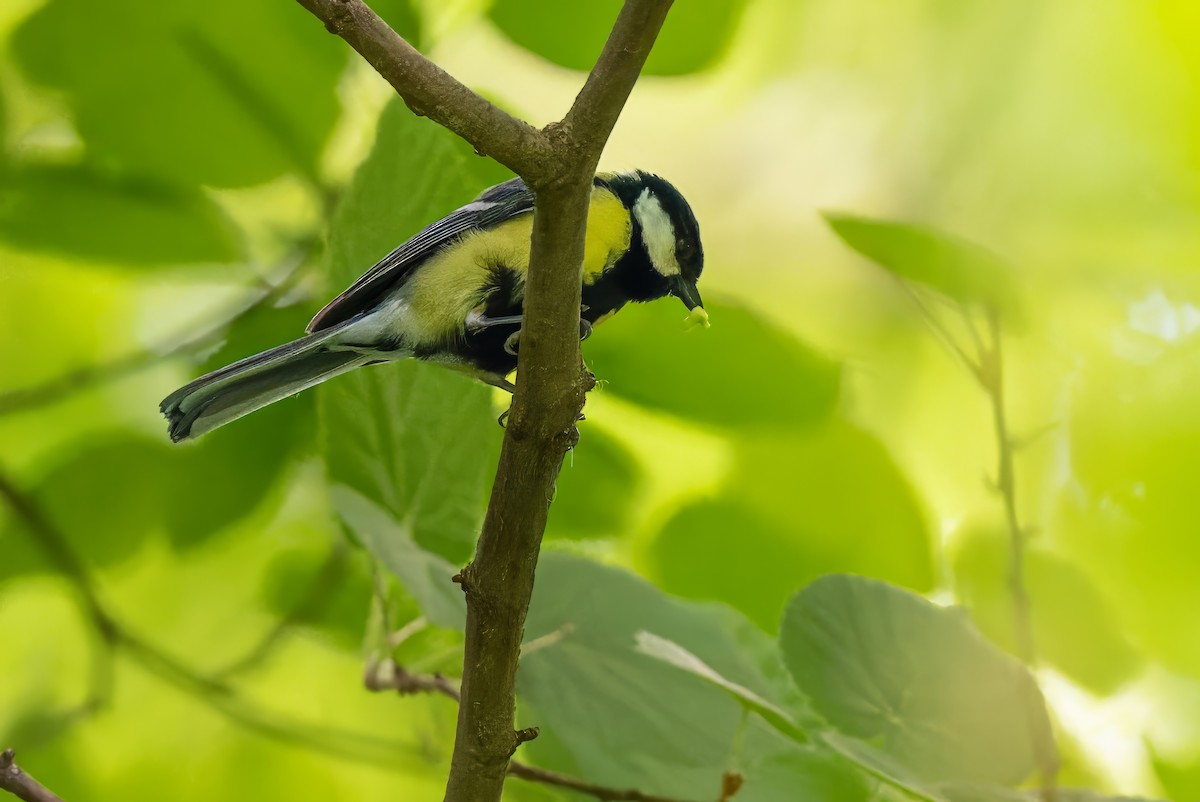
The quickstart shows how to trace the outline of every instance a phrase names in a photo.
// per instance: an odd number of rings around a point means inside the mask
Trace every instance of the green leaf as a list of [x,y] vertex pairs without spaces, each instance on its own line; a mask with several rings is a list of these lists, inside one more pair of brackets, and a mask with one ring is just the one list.
[[792,716],[778,706],[745,687],[725,678],[685,648],[671,641],[646,631],[640,631],[634,634],[637,650],[643,654],[655,658],[704,680],[727,692],[746,709],[757,714],[785,735],[802,743],[809,740]]
[[[171,454],[167,444],[131,434],[115,434],[87,443],[73,443],[56,456],[48,468],[30,483],[33,497],[55,528],[63,534],[73,551],[89,566],[102,567],[114,565],[132,556],[162,522],[165,472],[169,470]],[[8,533],[4,537],[26,538],[25,532]],[[42,556],[35,549],[34,557],[40,564]],[[12,526],[23,526],[14,519]]]
[[567,455],[558,478],[555,499],[550,509],[546,538],[589,538],[622,536],[632,527],[633,504],[640,488],[641,472],[632,454],[615,438],[600,429],[591,426],[584,432],[578,445]]
[[872,744],[836,731],[828,731],[820,734],[820,742],[851,762],[868,774],[886,785],[905,791],[906,796],[930,802],[946,802],[945,797],[922,785],[920,781],[912,776],[911,770],[901,764],[893,757]]
[[388,511],[345,485],[335,485],[330,489],[334,507],[348,528],[379,561],[400,580],[406,591],[415,598],[425,616],[436,625],[450,629],[461,629],[464,625],[466,609],[462,590],[451,581],[459,568],[439,556],[421,549],[413,539],[411,529],[393,517]]
[[841,802],[877,802],[878,798],[861,771],[840,755],[818,747],[793,747],[747,765],[744,773],[746,782],[734,798],[740,802],[795,802],[802,800]]
[[1156,749],[1152,743],[1146,742],[1147,749],[1155,776],[1168,797],[1173,800],[1200,799],[1200,761],[1178,762],[1167,758]]
[[[622,5],[618,0],[592,0],[582,3],[547,3],[536,0],[494,0],[488,16],[515,43],[558,65],[581,71],[590,70],[600,53]],[[700,71],[715,64],[724,53],[737,29],[745,5],[744,0],[691,0],[673,6],[642,72],[653,75],[680,75]]]
[[1011,308],[1013,292],[1011,268],[995,255],[976,245],[920,225],[870,219],[849,215],[826,213],[825,219],[837,235],[850,247],[904,280],[928,286],[960,302],[985,302]]
[[737,607],[769,632],[775,630],[787,601],[800,586],[828,572],[852,572],[879,577],[920,591],[932,586],[931,533],[913,490],[877,439],[838,418],[803,432],[740,438],[728,488],[716,498],[699,500],[682,508],[668,521],[648,551],[655,577],[667,591],[693,598],[719,600]]
[[[541,556],[518,678],[523,725],[539,724],[548,744],[557,744],[582,776],[605,778],[605,784],[684,798],[712,798],[725,768],[731,767],[732,747],[743,715],[740,704],[711,683],[637,651],[636,633],[650,630],[680,646],[725,679],[763,698],[782,698],[779,690],[747,655],[741,640],[753,638],[765,650],[767,639],[744,621],[722,610],[671,600],[648,583],[630,574],[562,553],[550,552]],[[537,760],[547,759],[541,738],[525,746]],[[630,760],[630,744],[636,744],[636,759]]]
[[344,648],[356,648],[362,643],[363,632],[368,615],[373,589],[365,555],[360,550],[351,554],[345,549],[331,555],[328,542],[313,548],[291,547],[276,553],[264,574],[261,593],[265,606],[282,621],[291,625],[311,627],[331,636]]
[[[916,595],[878,581],[846,575],[833,575],[817,580],[795,596],[787,608],[781,634],[781,647],[789,669],[818,712],[845,734],[877,742],[883,752],[924,782],[959,781],[1014,785],[1034,769],[1034,747],[1030,740],[1031,725],[1044,744],[1052,744],[1049,721],[1036,685],[1024,667],[983,640],[960,610],[939,608]],[[1030,705],[1035,719],[1029,722]]]
[[14,33],[13,46],[19,62],[33,80],[63,91],[73,111],[75,125],[93,159],[136,173],[185,185],[243,186],[262,182],[289,171],[315,176],[321,153],[340,111],[335,89],[347,57],[345,48],[302,9],[290,4],[214,0],[202,4],[121,0],[100,4],[85,0],[53,0],[37,11]]
[[[1034,546],[1025,552],[1026,583],[1031,602],[1031,618],[1040,658],[1078,683],[1101,695],[1111,693],[1141,670],[1142,660],[1117,624],[1112,603],[1085,571],[1067,560]],[[996,643],[1011,653],[1017,652],[1013,628],[1013,605],[1009,584],[1009,546],[1007,533],[987,528],[969,528],[956,539],[952,557],[956,596],[969,610],[978,627]]]
[[[992,786],[956,784],[947,784],[939,787],[940,794],[949,802],[1038,802],[1044,798],[1039,790],[1019,791]],[[1112,796],[1087,789],[1069,788],[1057,788],[1054,797],[1060,802],[1155,802],[1144,797]],[[1181,800],[1187,797],[1176,797]]]
[[610,392],[644,406],[703,423],[725,426],[771,428],[809,424],[827,417],[836,405],[840,387],[840,368],[755,313],[743,308],[718,302],[708,304],[712,329],[684,331],[685,310],[671,298],[645,305],[632,305],[598,328],[596,334],[583,345],[588,366],[602,382],[601,392]]
[[1119,604],[1114,611],[1142,653],[1161,661],[1173,670],[1200,677],[1200,623],[1193,617],[1180,617],[1179,611],[1200,605],[1200,592],[1194,568],[1200,558],[1200,544],[1194,534],[1194,523],[1200,515],[1200,499],[1195,490],[1195,456],[1200,446],[1200,428],[1195,411],[1200,403],[1200,339],[1194,336],[1163,345],[1157,358],[1133,361],[1112,358],[1089,360],[1072,383],[1068,436],[1071,480],[1061,486],[1055,518],[1046,531],[1054,536],[1055,547],[1084,569]]
[[175,188],[152,182],[109,179],[87,168],[41,166],[18,169],[6,174],[0,193],[0,237],[22,247],[134,266],[206,262],[226,262],[236,260],[240,250],[230,224],[199,190]]
[[[418,543],[458,563],[469,557],[478,533],[484,493],[502,431],[496,424],[488,387],[448,369],[412,361],[364,368],[333,380],[319,389],[326,457],[330,476],[384,507],[410,530]],[[340,290],[404,240],[506,176],[494,163],[479,157],[448,131],[413,115],[397,100],[384,110],[373,150],[357,173],[334,222],[331,234],[331,272]]]

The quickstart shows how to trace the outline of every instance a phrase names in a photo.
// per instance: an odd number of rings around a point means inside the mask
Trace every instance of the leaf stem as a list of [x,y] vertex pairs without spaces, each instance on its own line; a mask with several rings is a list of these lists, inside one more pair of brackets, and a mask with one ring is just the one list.
[[[1010,547],[1008,585],[1013,605],[1013,617],[1019,657],[1031,670],[1036,666],[1038,658],[1025,573],[1026,533],[1019,519],[1014,461],[1014,442],[1008,422],[1005,405],[1005,381],[1003,368],[1002,329],[999,312],[993,305],[986,309],[989,342],[981,347],[981,360],[977,378],[990,402],[997,445],[998,462],[996,484],[1002,500]],[[1059,768],[1057,750],[1052,740],[1037,723],[1042,704],[1036,678],[1025,695],[1026,714],[1032,745],[1040,776],[1040,791],[1043,802],[1054,802],[1057,798],[1056,779]]]

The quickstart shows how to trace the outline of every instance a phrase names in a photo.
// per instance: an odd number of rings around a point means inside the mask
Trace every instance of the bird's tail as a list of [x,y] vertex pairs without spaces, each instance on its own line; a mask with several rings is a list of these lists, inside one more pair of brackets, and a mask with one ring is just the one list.
[[331,341],[343,326],[337,326],[257,354],[205,375],[172,393],[161,402],[160,409],[168,420],[170,437],[175,442],[199,436],[270,404],[295,394],[337,375],[375,360],[355,351],[330,349]]

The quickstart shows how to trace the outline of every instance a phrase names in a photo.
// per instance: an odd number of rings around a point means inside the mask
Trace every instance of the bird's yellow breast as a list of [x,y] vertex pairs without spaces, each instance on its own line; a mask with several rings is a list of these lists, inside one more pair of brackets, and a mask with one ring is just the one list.
[[[412,343],[440,341],[461,335],[466,315],[481,306],[481,298],[495,268],[504,267],[524,276],[528,269],[533,215],[525,214],[484,231],[468,234],[421,265],[399,293],[408,308],[396,323],[397,333]],[[589,210],[583,265],[583,282],[590,283],[629,249],[631,236],[631,221],[629,212],[616,196],[606,189],[598,187],[593,190]]]

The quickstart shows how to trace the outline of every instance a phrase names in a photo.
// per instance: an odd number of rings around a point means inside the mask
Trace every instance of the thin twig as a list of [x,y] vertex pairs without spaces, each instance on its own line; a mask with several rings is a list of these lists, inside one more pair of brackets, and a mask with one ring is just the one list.
[[436,693],[448,697],[457,703],[461,701],[460,691],[454,682],[440,674],[422,674],[410,672],[393,660],[386,660],[382,664],[368,663],[364,677],[364,686],[372,692],[394,691],[401,695],[411,695],[421,693]]
[[[1002,343],[1002,329],[998,310],[992,305],[986,310],[990,342],[983,349],[978,379],[991,404],[998,452],[998,470],[996,484],[1002,498],[1010,545],[1010,557],[1008,583],[1013,605],[1014,626],[1019,657],[1032,669],[1036,665],[1038,657],[1032,621],[1030,601],[1025,576],[1026,531],[1019,520],[1014,462],[1014,446],[1006,415]],[[1038,725],[1042,703],[1039,697],[1035,681],[1025,700],[1028,725],[1041,781],[1042,802],[1055,802],[1057,797],[1056,784],[1059,763],[1055,747]]]
[[[528,781],[572,790],[606,802],[685,802],[677,798],[667,797],[646,793],[636,790],[618,790],[585,782],[570,776],[515,761],[511,761],[508,773],[512,776]],[[740,774],[731,771],[723,777],[721,794],[718,798],[719,802],[729,802],[741,786]]]
[[6,791],[27,802],[62,802],[61,798],[54,794],[39,783],[16,764],[14,750],[10,748],[0,753],[0,790]]

